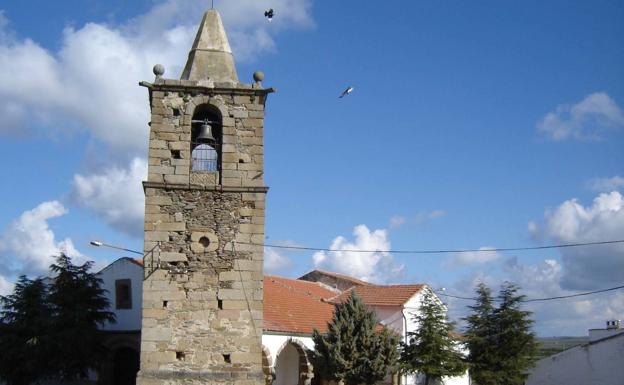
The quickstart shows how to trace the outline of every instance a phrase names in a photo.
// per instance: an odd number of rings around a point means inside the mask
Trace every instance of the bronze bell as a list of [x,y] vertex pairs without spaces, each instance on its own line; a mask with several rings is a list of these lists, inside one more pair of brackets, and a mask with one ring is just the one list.
[[208,122],[203,122],[200,128],[200,131],[198,135],[196,140],[199,142],[213,142],[216,140],[215,139],[212,133],[212,128]]

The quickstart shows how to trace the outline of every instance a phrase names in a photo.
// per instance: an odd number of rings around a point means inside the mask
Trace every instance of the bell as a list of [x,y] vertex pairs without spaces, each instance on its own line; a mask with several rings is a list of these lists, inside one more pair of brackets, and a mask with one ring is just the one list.
[[196,140],[199,142],[208,142],[215,141],[215,139],[212,133],[212,127],[206,122],[204,122],[201,126],[199,134]]

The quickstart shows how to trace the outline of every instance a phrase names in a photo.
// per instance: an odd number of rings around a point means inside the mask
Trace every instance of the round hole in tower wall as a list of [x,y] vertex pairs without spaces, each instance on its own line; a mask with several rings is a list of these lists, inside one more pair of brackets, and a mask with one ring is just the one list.
[[204,248],[208,248],[211,242],[209,238],[205,236],[202,236],[198,241]]

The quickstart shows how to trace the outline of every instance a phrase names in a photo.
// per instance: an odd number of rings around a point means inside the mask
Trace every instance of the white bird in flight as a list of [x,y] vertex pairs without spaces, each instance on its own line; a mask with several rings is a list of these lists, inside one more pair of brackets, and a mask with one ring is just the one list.
[[354,88],[355,87],[350,86],[346,88],[339,97],[340,98],[342,98],[347,95],[353,92]]

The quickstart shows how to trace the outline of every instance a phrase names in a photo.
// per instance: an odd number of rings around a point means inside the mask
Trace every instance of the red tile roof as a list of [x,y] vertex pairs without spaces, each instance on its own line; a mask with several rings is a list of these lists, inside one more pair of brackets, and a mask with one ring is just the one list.
[[335,296],[335,292],[327,289],[318,283],[265,275],[264,280],[264,313],[263,330],[281,332],[310,334],[315,328],[322,332],[326,331],[327,323],[331,321],[334,309],[334,305],[325,301]]
[[422,284],[417,284],[413,285],[394,285],[380,286],[374,285],[356,286],[351,289],[344,292],[331,300],[335,303],[340,303],[344,301],[350,296],[352,291],[355,291],[356,295],[360,297],[364,303],[368,305],[389,306],[400,306],[407,302],[410,298],[420,291],[426,285]]

